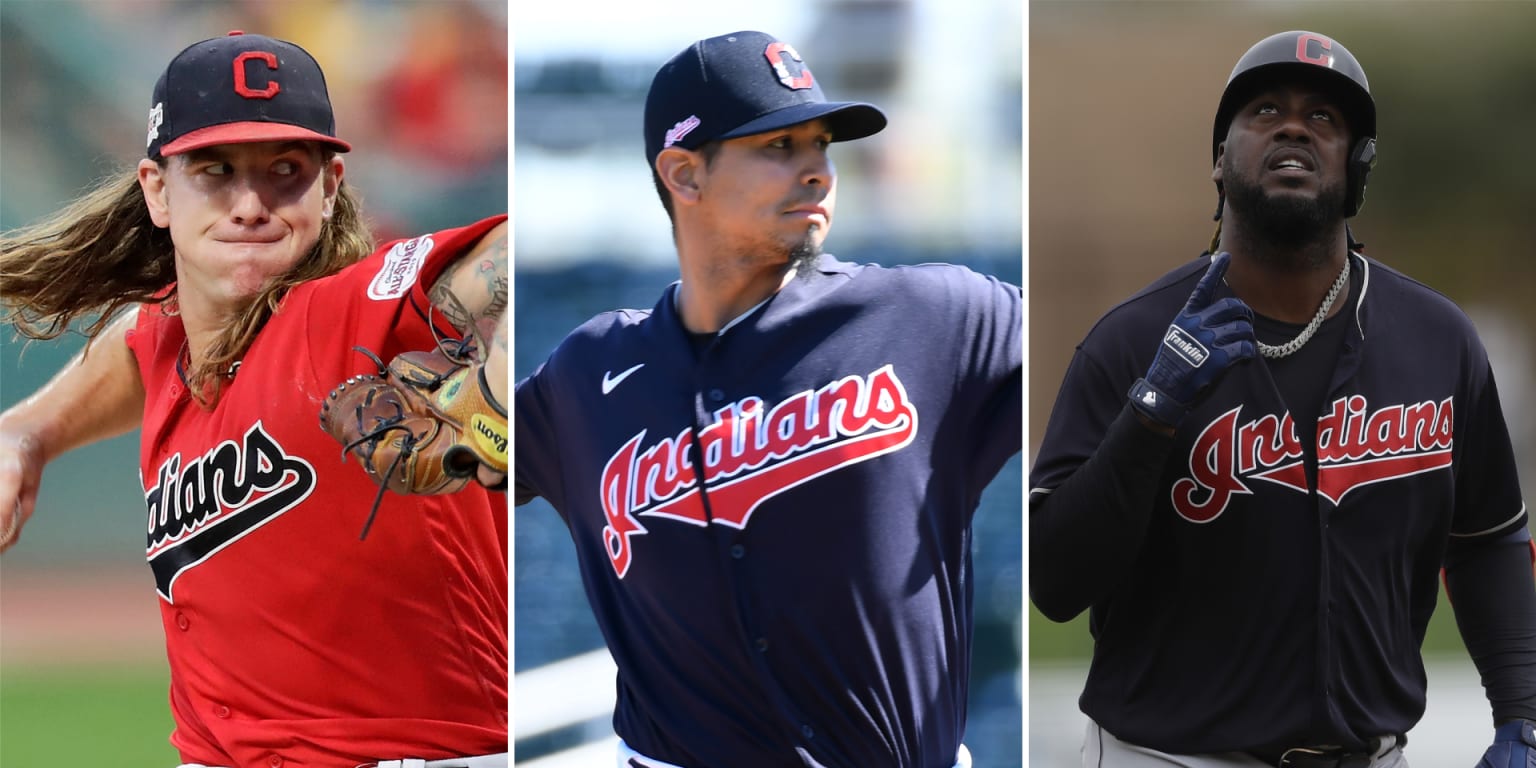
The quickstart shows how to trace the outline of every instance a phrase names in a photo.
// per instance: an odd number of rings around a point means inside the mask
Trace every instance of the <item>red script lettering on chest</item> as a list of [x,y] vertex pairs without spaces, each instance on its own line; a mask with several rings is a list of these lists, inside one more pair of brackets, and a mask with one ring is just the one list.
[[[645,447],[645,429],[633,436],[605,463],[599,492],[607,523],[603,530],[604,544],[618,577],[623,578],[632,562],[632,537],[648,533],[638,517],[659,517],[702,527],[712,523],[743,529],[756,509],[767,499],[822,475],[906,447],[916,434],[917,412],[891,365],[886,365],[865,376],[847,376],[816,389],[797,393],[770,407],[757,397],[747,397],[714,411],[712,422],[696,432],[691,426]],[[702,470],[695,468],[695,457],[701,457]]]
[[[1355,395],[1335,399],[1329,412],[1318,420],[1318,494],[1336,505],[1354,488],[1452,466],[1453,398],[1436,403],[1428,400],[1412,405],[1391,405],[1370,412],[1366,397]],[[1220,415],[1197,436],[1188,459],[1189,474],[1173,483],[1172,504],[1179,515],[1190,522],[1207,523],[1222,515],[1233,495],[1253,493],[1243,478],[1264,480],[1304,493],[1309,492],[1302,462],[1303,452],[1290,414],[1265,416],[1239,425],[1240,406]]]

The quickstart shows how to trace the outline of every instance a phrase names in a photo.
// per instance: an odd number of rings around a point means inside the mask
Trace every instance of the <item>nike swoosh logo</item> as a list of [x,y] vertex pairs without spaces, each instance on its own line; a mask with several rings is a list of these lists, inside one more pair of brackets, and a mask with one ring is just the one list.
[[644,366],[644,363],[640,363],[618,374],[617,376],[613,376],[611,371],[605,371],[601,385],[603,394],[607,395],[623,381]]

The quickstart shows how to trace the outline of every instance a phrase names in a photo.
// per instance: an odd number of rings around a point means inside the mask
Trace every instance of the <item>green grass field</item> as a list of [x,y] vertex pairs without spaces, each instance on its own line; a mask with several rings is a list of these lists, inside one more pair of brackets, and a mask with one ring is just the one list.
[[8,667],[0,670],[0,767],[19,768],[65,765],[113,766],[123,768],[173,768],[180,762],[168,739],[172,726],[167,693],[167,673],[163,664],[127,667],[109,666],[22,668]]

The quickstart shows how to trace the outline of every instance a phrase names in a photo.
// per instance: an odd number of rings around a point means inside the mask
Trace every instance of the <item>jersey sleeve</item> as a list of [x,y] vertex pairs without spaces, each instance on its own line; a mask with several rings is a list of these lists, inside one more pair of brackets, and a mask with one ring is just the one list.
[[1074,352],[1058,392],[1029,479],[1029,504],[1034,505],[1068,478],[1096,452],[1128,400],[1128,392],[1135,380],[1144,374],[1154,358],[1162,332],[1204,272],[1207,261],[1201,258],[1182,265],[1110,310],[1098,320]]
[[1058,486],[1097,451],[1112,422],[1125,404],[1129,381],[1121,387],[1122,376],[1111,375],[1085,348],[1086,343],[1076,349],[1056,397],[1029,479],[1029,502],[1033,505]]
[[134,326],[125,333],[125,343],[136,360],[142,380],[146,382],[157,381],[162,372],[158,369],[165,365],[158,359],[164,357],[162,350],[167,346],[167,323],[159,305],[143,305],[138,308]]
[[1452,540],[1463,542],[1503,536],[1527,524],[1528,512],[1519,487],[1513,450],[1491,367],[1484,358],[1473,376],[1471,392],[1465,402],[1465,412],[1456,412],[1458,431],[1454,448],[1462,454],[1456,458],[1456,507],[1451,528]]
[[978,403],[975,455],[970,465],[973,485],[983,486],[996,474],[1008,459],[1022,449],[1023,400],[1023,305],[1021,288],[990,277],[966,271],[976,295],[966,304],[967,310],[961,335],[970,345],[962,367],[970,371],[975,380],[963,384],[974,392],[962,391],[961,397]]
[[514,438],[513,443],[514,465],[514,504],[521,505],[542,496],[557,509],[564,509],[558,462],[559,450],[555,426],[557,419],[552,412],[554,401],[545,365],[540,366],[530,376],[516,384],[514,396]]
[[1070,364],[1030,476],[1028,523],[1030,535],[1029,582],[1031,600],[1043,615],[1056,621],[1068,621],[1099,600],[1123,579],[1136,560],[1148,528],[1159,477],[1173,440],[1142,425],[1128,405],[1119,381],[1080,346]]
[[293,340],[296,356],[307,356],[315,380],[322,389],[336,384],[353,374],[376,371],[376,365],[353,347],[364,347],[386,362],[404,351],[432,349],[436,338],[458,338],[460,334],[432,304],[428,296],[434,282],[451,265],[473,248],[485,234],[506,219],[503,214],[466,226],[383,244],[371,256],[331,276],[298,287],[280,311],[304,312],[305,339]]
[[135,325],[125,333],[124,342],[135,359],[146,394],[144,417],[146,421],[171,408],[180,393],[175,387],[165,386],[177,376],[176,367],[186,338],[183,326],[166,315],[162,304],[146,304],[139,307]]
[[[1042,614],[1055,621],[1067,621],[1107,595],[1133,569],[1145,542],[1161,475],[1174,440],[1143,425],[1129,406],[1126,392],[1149,363],[1161,331],[1158,323],[1169,297],[1160,300],[1122,305],[1102,317],[1075,351],[1062,382],[1030,473],[1028,505],[1030,597]],[[1183,292],[1182,285],[1168,290],[1172,296]]]

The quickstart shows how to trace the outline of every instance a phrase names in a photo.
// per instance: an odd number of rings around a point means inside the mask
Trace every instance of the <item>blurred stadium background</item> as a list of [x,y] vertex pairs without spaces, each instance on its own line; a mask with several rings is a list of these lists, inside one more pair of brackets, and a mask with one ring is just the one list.
[[[0,13],[0,229],[15,228],[56,210],[96,180],[132,166],[142,155],[150,88],[171,56],[190,43],[237,29],[293,40],[317,56],[326,74],[340,132],[355,148],[347,158],[347,181],[362,192],[366,209],[379,240],[455,226],[507,209],[508,45],[506,0],[312,0],[308,2],[173,2],[169,0],[4,0]],[[137,433],[63,457],[47,470],[38,511],[0,567],[0,766],[73,764],[165,768],[178,763],[170,745],[165,661],[152,581],[144,563],[143,492],[137,480]],[[0,409],[30,393],[83,346],[79,336],[25,345],[8,329],[0,329]]]
[[[1380,162],[1373,173],[1364,208],[1351,225],[1372,256],[1445,292],[1471,315],[1487,345],[1516,447],[1528,501],[1536,482],[1536,304],[1529,299],[1536,286],[1536,144],[1536,51],[1528,41],[1536,23],[1536,2],[1088,2],[1031,2],[1029,17],[1029,446],[1037,445],[1073,349],[1103,312],[1169,269],[1204,251],[1210,239],[1216,195],[1209,179],[1211,126],[1217,102],[1233,64],[1251,44],[1274,32],[1303,28],[1333,36],[1357,56],[1367,72],[1378,109]],[[1429,713],[1410,735],[1406,755],[1414,766],[1471,765],[1492,738],[1487,704],[1443,598],[1424,646],[1429,662]],[[1030,607],[1028,625],[1030,762],[1035,765],[1070,765],[1076,758],[1085,722],[1076,707],[1091,647],[1085,617],[1062,626],[1051,623]],[[1424,366],[1436,365],[1432,350],[1426,350]]]
[[[831,99],[870,100],[887,110],[891,126],[874,138],[832,147],[840,184],[838,218],[827,249],[845,259],[893,264],[928,261],[960,262],[1015,283],[1021,281],[1022,4],[1005,0],[820,0],[754,5],[678,0],[663,5],[604,3],[574,22],[569,6],[522,5],[514,12],[515,376],[527,376],[568,331],[598,312],[618,307],[648,308],[678,273],[668,223],[645,165],[640,127],[644,97],[657,67],[696,39],[744,29],[765,30],[795,44]],[[611,765],[613,670],[582,591],[569,534],[557,515],[541,499],[515,511],[515,732],[519,766]],[[975,519],[976,639],[967,743],[981,766],[1019,765],[1022,759],[1021,623],[1021,460],[1015,459],[991,486]],[[565,659],[552,675],[546,664]]]

